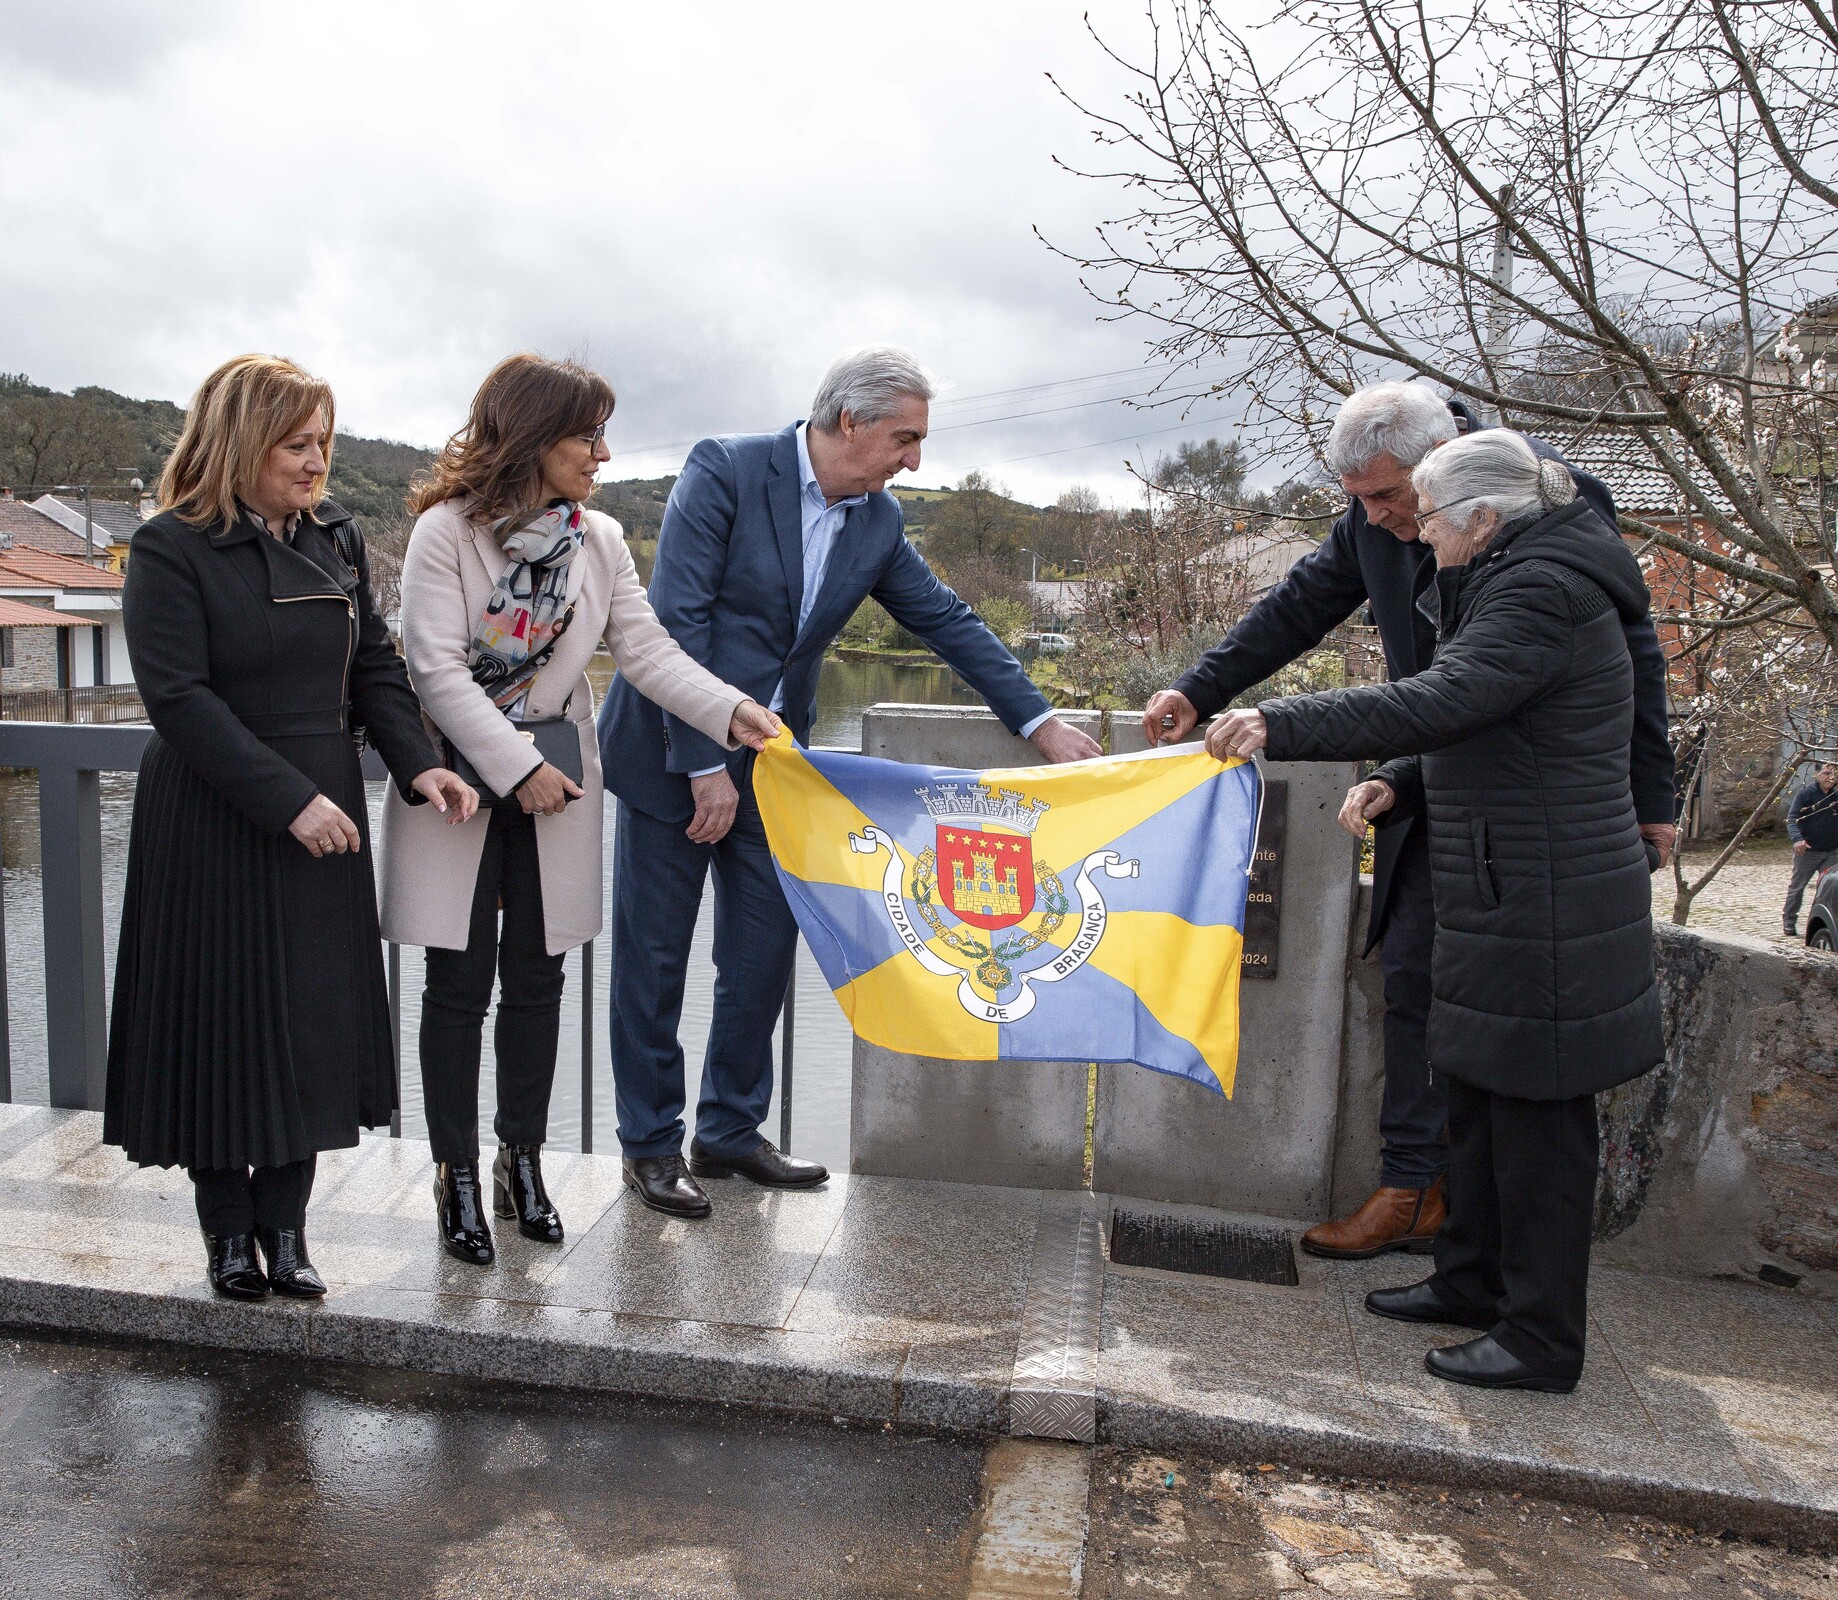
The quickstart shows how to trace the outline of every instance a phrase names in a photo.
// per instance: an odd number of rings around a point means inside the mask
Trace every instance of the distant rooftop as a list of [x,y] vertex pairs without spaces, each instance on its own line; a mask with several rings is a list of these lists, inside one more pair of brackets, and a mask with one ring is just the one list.
[[[98,545],[129,541],[144,521],[134,506],[113,500],[91,499],[90,512]],[[81,543],[84,537],[84,509],[80,498],[66,499],[46,494],[31,502],[32,507],[74,534]]]
[[15,543],[54,553],[81,558],[88,552],[80,534],[74,536],[60,524],[26,503],[10,499],[0,499],[0,534]]

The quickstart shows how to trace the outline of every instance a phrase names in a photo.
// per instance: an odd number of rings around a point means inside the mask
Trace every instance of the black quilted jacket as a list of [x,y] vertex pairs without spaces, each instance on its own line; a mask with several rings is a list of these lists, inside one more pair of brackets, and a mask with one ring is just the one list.
[[1420,797],[1428,811],[1437,927],[1429,1047],[1432,1069],[1492,1091],[1531,1100],[1565,1098],[1612,1087],[1654,1067],[1663,1053],[1654,973],[1650,880],[1628,781],[1635,687],[1623,624],[1648,612],[1648,594],[1634,557],[1582,501],[1510,525],[1467,567],[1441,570],[1422,602],[1436,610],[1438,641],[1431,667],[1407,680],[1265,702],[1272,760],[1396,757],[1381,772],[1406,803]]

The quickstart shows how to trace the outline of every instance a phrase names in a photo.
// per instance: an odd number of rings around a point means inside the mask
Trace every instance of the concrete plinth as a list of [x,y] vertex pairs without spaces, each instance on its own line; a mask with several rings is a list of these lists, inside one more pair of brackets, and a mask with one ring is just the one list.
[[[1357,845],[1334,821],[1357,771],[1351,763],[1270,763],[1266,775],[1288,784],[1288,833],[1283,870],[1277,977],[1241,982],[1239,1063],[1233,1100],[1227,1101],[1196,1084],[1129,1065],[1100,1065],[1094,1131],[1093,1188],[1313,1222],[1326,1213],[1331,1196],[1338,1115],[1350,926],[1357,883]],[[1194,984],[1218,982],[1217,974],[1193,973]]]
[[[945,1061],[896,1053],[857,1039],[854,1044],[850,1163],[852,1172],[1043,1188],[1079,1188],[1083,1185],[1088,1076],[1085,1064]],[[883,704],[864,713],[862,754],[891,760],[972,770],[1040,764],[1035,746],[1010,734],[992,713],[953,707]],[[1097,712],[1061,712],[1062,719],[1098,738],[1103,720]]]

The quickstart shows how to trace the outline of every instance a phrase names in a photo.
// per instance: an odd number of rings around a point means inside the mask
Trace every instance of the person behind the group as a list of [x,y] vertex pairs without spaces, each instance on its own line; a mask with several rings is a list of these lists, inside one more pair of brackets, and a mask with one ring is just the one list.
[[1798,918],[1806,887],[1818,874],[1838,861],[1838,762],[1820,762],[1813,781],[1796,791],[1787,813],[1786,824],[1793,851],[1790,882],[1783,908],[1783,933],[1789,937],[1798,937]]
[[565,952],[599,934],[603,899],[603,796],[587,664],[604,641],[625,682],[652,697],[715,751],[760,746],[779,729],[776,717],[688,657],[653,615],[617,521],[587,507],[601,462],[615,395],[603,377],[576,364],[522,353],[500,362],[476,392],[467,422],[410,492],[415,521],[401,575],[402,632],[410,675],[432,724],[479,776],[493,803],[468,825],[451,831],[392,801],[384,812],[383,930],[391,942],[427,946],[419,1047],[440,1239],[452,1255],[482,1265],[495,1258],[479,1175],[478,1090],[483,1021],[497,980],[494,1211],[532,1240],[560,1243],[564,1225],[547,1193],[540,1163],[557,1048]]
[[1569,1391],[1582,1371],[1598,1151],[1595,1095],[1653,1068],[1663,1055],[1647,857],[1628,778],[1636,690],[1626,626],[1649,610],[1648,594],[1633,553],[1603,528],[1560,463],[1540,459],[1519,434],[1491,429],[1436,450],[1412,474],[1425,538],[1438,564],[1429,609],[1439,621],[1434,660],[1401,682],[1278,699],[1219,719],[1206,744],[1220,758],[1261,748],[1278,761],[1396,757],[1349,793],[1340,821],[1357,835],[1420,802],[1427,815],[1436,918],[1428,1064],[1449,1086],[1449,1217],[1435,1243],[1435,1274],[1417,1285],[1372,1291],[1365,1303],[1376,1315],[1479,1329],[1480,1337],[1425,1354],[1433,1374],[1477,1386]]
[[[1309,650],[1362,607],[1368,607],[1382,638],[1388,678],[1399,681],[1429,666],[1435,634],[1415,602],[1435,569],[1431,552],[1419,539],[1413,468],[1472,424],[1465,407],[1441,400],[1422,383],[1382,383],[1357,391],[1342,404],[1328,439],[1327,456],[1350,500],[1328,537],[1174,685],[1149,699],[1143,722],[1148,740],[1176,739]],[[1429,1068],[1425,1035],[1431,1000],[1430,952],[1434,929],[1429,852],[1422,823],[1401,819],[1377,836],[1372,903],[1365,948],[1380,944],[1384,991],[1384,1085],[1380,1113],[1381,1165],[1377,1189],[1349,1216],[1319,1223],[1303,1236],[1304,1249],[1329,1258],[1370,1257],[1389,1250],[1427,1251],[1445,1215],[1447,1092]],[[1624,624],[1635,673],[1635,728],[1631,746],[1633,795],[1643,834],[1665,855],[1673,840],[1673,758],[1668,740],[1665,662],[1651,621],[1644,611]],[[1585,473],[1574,480],[1612,539],[1616,513],[1605,486]],[[1549,444],[1527,441],[1543,457],[1560,459]]]
[[153,726],[136,788],[111,1021],[104,1137],[138,1163],[190,1169],[213,1288],[233,1298],[325,1293],[306,1247],[304,1221],[318,1151],[355,1145],[360,1129],[387,1122],[396,1107],[396,1076],[355,726],[361,724],[401,791],[437,831],[470,817],[478,796],[439,762],[372,594],[365,544],[352,519],[323,495],[333,447],[334,401],[328,386],[281,358],[247,355],[223,364],[198,390],[158,487],[162,512],[137,530],[124,593],[124,628],[138,690]]
[[[822,1165],[785,1156],[759,1133],[772,1093],[771,1037],[793,967],[797,931],[770,859],[752,787],[753,754],[729,755],[638,683],[620,678],[601,711],[600,741],[610,787],[618,798],[611,1034],[625,1178],[648,1206],[679,1216],[706,1216],[710,1201],[695,1179],[741,1174],[763,1185],[805,1186],[828,1177]],[[904,538],[902,510],[884,484],[919,465],[934,385],[908,353],[877,346],[838,358],[821,381],[808,419],[771,434],[703,439],[691,452],[665,509],[650,594],[662,622],[693,657],[781,711],[794,737],[808,739],[824,652],[863,600],[871,596],[981,693],[1008,729],[1030,739],[1049,762],[1100,755],[1098,743],[1056,717],[1013,656]],[[715,878],[715,998],[688,1171],[682,1157],[685,1062],[677,1035],[690,942],[709,870]]]

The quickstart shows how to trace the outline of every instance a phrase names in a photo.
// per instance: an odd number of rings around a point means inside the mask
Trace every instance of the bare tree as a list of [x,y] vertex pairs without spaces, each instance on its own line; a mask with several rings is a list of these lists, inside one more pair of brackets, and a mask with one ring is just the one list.
[[1624,526],[1726,581],[1738,605],[1777,601],[1838,648],[1831,529],[1808,482],[1823,480],[1836,396],[1823,356],[1796,350],[1796,314],[1833,287],[1838,225],[1838,16],[1819,0],[1289,0],[1261,30],[1239,29],[1212,0],[1150,0],[1150,42],[1140,60],[1105,47],[1133,82],[1120,108],[1086,110],[1108,160],[1083,171],[1124,185],[1134,208],[1074,256],[1100,299],[1160,326],[1159,358],[1238,356],[1256,426],[1317,445],[1335,398],[1378,376],[1418,374],[1531,427],[1607,427],[1634,435],[1675,487],[1696,532],[1629,517]]

